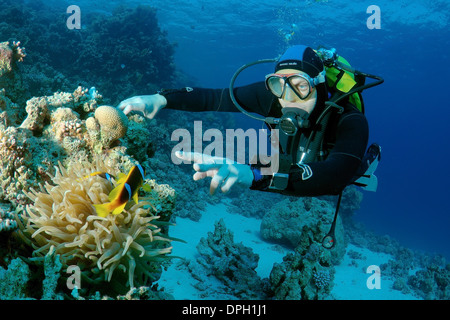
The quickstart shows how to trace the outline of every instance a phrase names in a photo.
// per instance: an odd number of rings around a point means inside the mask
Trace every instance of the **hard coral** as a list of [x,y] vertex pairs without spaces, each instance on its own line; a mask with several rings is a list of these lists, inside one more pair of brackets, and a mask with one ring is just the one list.
[[[323,238],[328,232],[335,213],[334,208],[329,202],[315,198],[286,198],[276,204],[267,212],[262,221],[260,229],[261,235],[265,240],[277,242],[290,246],[301,252],[309,249],[311,242],[321,243]],[[340,217],[338,217],[335,231],[336,243],[335,247],[330,252],[335,263],[337,263],[342,259],[345,253],[345,246],[344,229]]]
[[[259,256],[253,252],[251,248],[245,246],[241,243],[235,243],[233,237],[233,233],[227,229],[223,219],[215,222],[215,228],[214,233],[208,232],[207,238],[201,238],[197,249],[200,254],[196,262],[203,267],[208,275],[212,275],[224,284],[227,291],[239,298],[244,299],[261,299],[266,297],[264,290],[266,286],[264,281],[258,275],[255,268],[258,266]],[[201,277],[201,272],[196,272],[200,269],[195,266],[195,262],[191,262],[189,267],[195,278],[200,281],[203,286],[205,282]],[[197,288],[205,290],[201,285]]]
[[0,43],[0,77],[5,74],[11,72],[16,62],[22,62],[24,57],[26,56],[25,49],[20,47],[20,42],[16,42],[14,41],[12,47],[9,42],[4,42]]
[[47,121],[48,123],[50,114],[48,101],[46,97],[35,97],[27,101],[26,107],[26,111],[28,115],[20,127],[26,129],[32,130],[34,134],[40,134],[42,131]]
[[[1,88],[0,91],[0,127],[7,127],[13,125],[20,125],[25,115],[25,110],[20,106],[16,103],[12,102],[10,98],[6,94],[5,88]],[[1,87],[1,82],[0,86]]]
[[5,231],[11,231],[16,229],[17,227],[17,223],[14,218],[14,214],[12,210],[8,206],[4,204],[0,204],[0,232]]
[[30,141],[31,135],[29,131],[13,127],[9,127],[4,130],[0,127],[0,200],[8,200],[15,204],[22,203],[23,197],[22,190],[26,190],[30,186],[35,185],[34,181],[35,179],[34,174],[30,168],[32,159],[32,154],[30,150]]
[[124,113],[120,110],[116,108],[109,106],[101,106],[96,109],[95,114],[95,118],[98,122],[100,126],[102,139],[103,143],[108,146],[112,144],[116,141],[121,138],[126,134],[128,127],[128,120]]
[[[160,264],[166,254],[171,252],[168,239],[160,235],[160,230],[157,226],[159,217],[152,214],[152,205],[147,201],[141,201],[118,215],[110,215],[105,218],[97,216],[93,204],[108,202],[108,195],[113,187],[111,182],[96,175],[91,177],[90,173],[100,171],[117,175],[116,166],[97,158],[91,163],[75,163],[67,170],[60,165],[52,179],[54,186],[47,183],[39,191],[33,190],[25,194],[32,200],[33,204],[28,206],[22,216],[23,222],[18,216],[19,234],[34,250],[33,256],[40,260],[54,248],[54,253],[59,255],[63,266],[78,265],[86,280],[96,283],[106,281],[114,284],[114,290],[121,290],[154,281],[161,268]],[[126,273],[126,279],[121,278],[122,272]],[[114,272],[121,269],[121,273]]]

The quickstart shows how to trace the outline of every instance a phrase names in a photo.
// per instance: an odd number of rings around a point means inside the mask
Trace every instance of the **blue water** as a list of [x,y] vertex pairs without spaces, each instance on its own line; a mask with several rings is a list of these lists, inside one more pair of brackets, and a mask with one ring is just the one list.
[[[386,83],[364,93],[366,112],[370,125],[370,141],[382,145],[382,161],[378,168],[379,187],[376,193],[365,192],[361,208],[354,217],[376,233],[389,235],[407,247],[443,254],[450,258],[449,235],[450,218],[449,189],[450,171],[448,161],[450,155],[448,139],[450,135],[447,123],[450,118],[450,104],[447,99],[449,66],[450,34],[449,22],[450,2],[446,0],[428,1],[375,1],[381,10],[381,29],[369,30],[365,24],[369,15],[365,11],[372,1],[322,1],[240,0],[208,1],[196,0],[108,1],[76,1],[83,13],[89,11],[108,12],[118,3],[133,6],[143,3],[157,7],[160,27],[167,31],[169,40],[177,44],[175,56],[176,66],[190,77],[195,85],[217,88],[228,86],[231,77],[236,69],[245,63],[264,58],[274,58],[290,45],[302,43],[315,47],[319,45],[334,47],[358,69],[384,77]],[[266,72],[262,67],[244,74],[242,82],[261,80]],[[48,10],[64,10],[73,1],[48,1]]]

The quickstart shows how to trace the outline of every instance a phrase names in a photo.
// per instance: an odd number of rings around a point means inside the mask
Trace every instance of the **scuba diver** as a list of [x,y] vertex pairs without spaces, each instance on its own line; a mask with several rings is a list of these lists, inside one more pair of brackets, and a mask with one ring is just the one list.
[[[189,88],[161,90],[157,94],[132,97],[121,102],[118,106],[125,114],[135,111],[143,113],[146,118],[153,119],[162,108],[192,111],[242,112],[251,117],[265,122],[270,130],[277,129],[279,145],[278,164],[277,171],[269,174],[264,169],[268,165],[231,163],[211,156],[206,162],[202,154],[177,152],[177,158],[194,161],[194,180],[211,177],[210,190],[213,194],[219,187],[222,192],[228,192],[235,184],[255,190],[269,191],[298,196],[339,195],[335,217],[329,234],[324,239],[323,245],[328,248],[334,247],[334,227],[343,190],[348,185],[355,184],[370,190],[376,189],[377,180],[373,173],[380,158],[381,148],[376,144],[372,144],[366,153],[369,135],[368,123],[364,114],[364,107],[361,94],[362,90],[383,83],[382,78],[361,72],[352,68],[345,59],[337,55],[334,49],[328,50],[323,48],[316,50],[304,45],[291,46],[279,59],[260,60],[241,67],[232,78],[229,88],[221,89]],[[265,76],[265,81],[234,88],[234,82],[241,71],[258,63],[275,63],[275,71]],[[368,84],[364,84],[367,78],[376,79]]]

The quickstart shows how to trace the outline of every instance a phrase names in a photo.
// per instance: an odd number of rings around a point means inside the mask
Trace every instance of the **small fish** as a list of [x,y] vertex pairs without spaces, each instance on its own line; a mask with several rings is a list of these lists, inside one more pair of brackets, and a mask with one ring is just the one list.
[[146,184],[144,186],[143,181],[145,174],[143,167],[139,164],[131,169],[127,175],[121,173],[118,178],[117,185],[110,193],[108,197],[109,203],[94,205],[98,216],[105,217],[110,213],[117,215],[123,211],[127,203],[132,199],[138,204],[138,190],[142,187],[147,191],[151,190],[150,186]]

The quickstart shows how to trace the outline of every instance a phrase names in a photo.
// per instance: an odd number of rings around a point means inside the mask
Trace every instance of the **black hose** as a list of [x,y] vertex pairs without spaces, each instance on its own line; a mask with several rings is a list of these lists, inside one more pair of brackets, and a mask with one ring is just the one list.
[[262,121],[266,121],[266,118],[262,116],[254,115],[248,112],[240,106],[240,105],[237,101],[234,94],[234,84],[236,79],[241,72],[245,69],[251,66],[258,64],[266,63],[270,63],[278,61],[278,59],[261,59],[263,60],[258,60],[244,65],[237,70],[231,79],[229,87],[229,91],[230,97],[233,103],[237,108],[240,111],[246,115],[254,119]]

